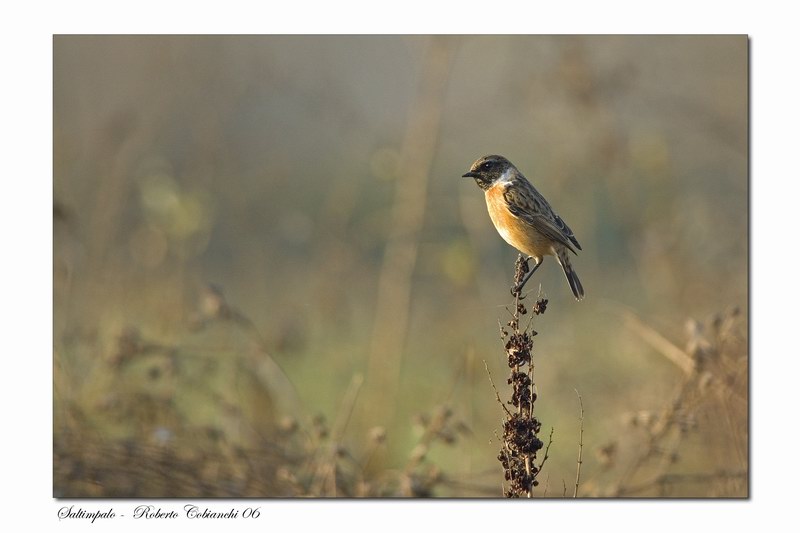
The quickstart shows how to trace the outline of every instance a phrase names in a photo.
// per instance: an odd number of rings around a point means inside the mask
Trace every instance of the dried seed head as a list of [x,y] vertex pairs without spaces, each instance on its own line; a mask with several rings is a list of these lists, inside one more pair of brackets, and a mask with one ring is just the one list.
[[549,300],[545,298],[541,298],[536,301],[533,309],[533,313],[537,315],[543,314],[546,310],[547,305]]
[[370,429],[369,434],[369,439],[372,443],[377,444],[381,444],[385,442],[386,438],[386,429],[381,426],[377,426]]
[[298,427],[298,423],[296,419],[290,416],[286,416],[281,419],[279,424],[279,428],[283,431],[290,434],[294,433]]
[[410,458],[413,462],[420,462],[424,460],[428,452],[428,446],[422,443],[420,443],[413,449],[411,453]]

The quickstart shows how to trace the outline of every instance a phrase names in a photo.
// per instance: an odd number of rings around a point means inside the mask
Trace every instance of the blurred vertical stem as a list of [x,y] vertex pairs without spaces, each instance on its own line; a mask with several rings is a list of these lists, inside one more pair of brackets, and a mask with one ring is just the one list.
[[402,146],[400,166],[395,191],[390,225],[379,278],[375,317],[371,339],[366,380],[368,403],[373,410],[371,415],[383,418],[393,416],[401,364],[409,321],[411,281],[417,257],[418,242],[424,219],[430,170],[436,150],[451,61],[458,44],[457,39],[452,37],[431,37],[427,45],[414,103],[411,108],[410,115]]

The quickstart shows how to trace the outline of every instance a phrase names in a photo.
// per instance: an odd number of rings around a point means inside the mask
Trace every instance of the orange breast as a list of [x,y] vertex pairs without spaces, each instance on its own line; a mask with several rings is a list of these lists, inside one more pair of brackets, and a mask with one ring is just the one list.
[[487,206],[490,217],[496,229],[503,239],[512,246],[523,253],[541,260],[544,255],[553,255],[554,251],[551,242],[534,228],[516,217],[509,211],[503,195],[506,185],[499,184],[492,187],[485,192]]

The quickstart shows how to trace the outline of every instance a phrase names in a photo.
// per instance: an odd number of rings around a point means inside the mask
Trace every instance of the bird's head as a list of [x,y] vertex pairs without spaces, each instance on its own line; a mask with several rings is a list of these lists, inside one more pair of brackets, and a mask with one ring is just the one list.
[[507,171],[514,168],[514,165],[504,157],[499,155],[487,155],[474,162],[467,173],[461,177],[469,177],[473,178],[481,189],[486,190],[502,178]]

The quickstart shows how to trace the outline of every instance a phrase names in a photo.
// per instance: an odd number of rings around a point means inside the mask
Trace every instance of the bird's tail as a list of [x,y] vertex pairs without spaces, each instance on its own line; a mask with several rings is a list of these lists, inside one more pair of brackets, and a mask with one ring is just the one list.
[[567,280],[577,301],[584,299],[584,290],[580,281],[571,264],[566,248],[561,248],[558,252],[556,257],[559,263],[562,267]]

